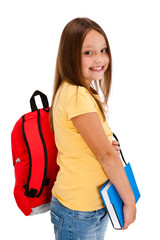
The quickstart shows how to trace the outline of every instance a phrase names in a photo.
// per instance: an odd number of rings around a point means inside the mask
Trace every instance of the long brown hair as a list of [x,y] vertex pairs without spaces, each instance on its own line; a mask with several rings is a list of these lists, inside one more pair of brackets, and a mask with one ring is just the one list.
[[90,90],[90,93],[98,104],[104,120],[105,120],[105,111],[104,107],[107,103],[110,91],[111,86],[112,70],[112,61],[110,48],[108,40],[106,35],[102,28],[95,22],[87,18],[75,18],[66,25],[62,33],[60,41],[58,53],[57,58],[55,73],[53,93],[52,102],[50,110],[50,123],[52,131],[53,129],[53,117],[52,110],[55,96],[61,84],[64,80],[69,82],[69,83],[77,86],[81,86],[86,87],[86,86],[82,72],[81,63],[81,51],[83,42],[85,37],[90,30],[95,30],[102,34],[105,39],[107,46],[107,51],[110,61],[109,65],[107,69],[104,74],[104,79],[99,80],[99,87],[98,86],[97,81],[93,81],[96,92],[100,86],[100,88],[103,94],[104,99],[103,103],[96,98]]

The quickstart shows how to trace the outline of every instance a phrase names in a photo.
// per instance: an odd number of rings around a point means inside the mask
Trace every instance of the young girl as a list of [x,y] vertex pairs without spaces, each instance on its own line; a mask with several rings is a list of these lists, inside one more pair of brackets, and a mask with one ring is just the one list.
[[[107,103],[111,85],[111,76],[112,64],[110,48],[108,40],[102,28],[95,22],[87,18],[76,18],[69,22],[64,29],[61,37],[57,59],[52,103],[50,113],[50,117],[51,125],[54,131],[56,144],[58,149],[57,163],[60,167],[57,177],[52,190],[51,215],[51,220],[54,225],[55,238],[62,240],[89,240],[100,240],[104,239],[106,229],[108,220],[108,215],[102,201],[99,191],[100,188],[106,181],[109,178],[116,188],[124,203],[123,211],[124,213],[124,230],[135,220],[136,213],[135,200],[118,153],[118,142],[112,140],[112,133],[105,118],[105,112],[104,108]],[[101,102],[98,89],[103,92],[104,103]]]

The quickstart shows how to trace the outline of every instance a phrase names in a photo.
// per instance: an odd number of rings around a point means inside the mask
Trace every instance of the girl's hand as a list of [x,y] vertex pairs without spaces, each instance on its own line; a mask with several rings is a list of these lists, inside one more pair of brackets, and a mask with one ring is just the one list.
[[136,217],[136,206],[134,202],[133,204],[129,204],[129,205],[124,204],[123,208],[124,220],[124,227],[121,229],[123,230],[127,229],[129,226],[131,224],[135,221]]
[[114,150],[120,151],[121,149],[119,145],[119,142],[117,141],[112,141],[112,146],[116,149]]

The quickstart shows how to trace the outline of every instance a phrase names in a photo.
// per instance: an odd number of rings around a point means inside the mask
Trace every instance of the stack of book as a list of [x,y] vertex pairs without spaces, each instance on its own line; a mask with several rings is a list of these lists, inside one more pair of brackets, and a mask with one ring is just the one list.
[[[100,191],[99,189],[103,201],[105,206],[106,206],[109,216],[113,226],[115,229],[119,229],[123,228],[124,224],[123,207],[123,202],[118,193],[116,189],[109,179],[101,188]],[[130,163],[126,164],[126,163],[122,154],[121,152],[121,154],[122,158],[126,165],[124,168],[131,187],[135,197],[135,202],[136,204],[140,197],[140,193],[134,176]],[[118,140],[117,137],[116,140]]]

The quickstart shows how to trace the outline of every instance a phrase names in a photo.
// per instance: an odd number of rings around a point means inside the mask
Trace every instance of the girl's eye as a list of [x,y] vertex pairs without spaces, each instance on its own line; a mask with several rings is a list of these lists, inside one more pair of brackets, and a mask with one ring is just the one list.
[[85,55],[91,55],[93,53],[91,51],[87,51],[86,50]]
[[107,48],[103,49],[100,51],[103,53],[107,53]]

